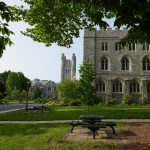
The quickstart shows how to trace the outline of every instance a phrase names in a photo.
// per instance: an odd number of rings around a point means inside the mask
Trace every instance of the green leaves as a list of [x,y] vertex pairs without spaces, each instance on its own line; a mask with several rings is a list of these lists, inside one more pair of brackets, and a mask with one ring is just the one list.
[[6,48],[7,45],[11,46],[14,43],[9,39],[10,35],[14,34],[13,32],[8,29],[9,25],[10,24],[8,24],[11,20],[12,22],[21,20],[23,17],[24,11],[22,7],[10,6],[6,5],[4,2],[0,2],[0,19],[1,17],[0,26],[0,57],[2,56],[3,52]]
[[84,103],[88,105],[93,103],[94,97],[94,86],[92,85],[94,78],[94,73],[92,64],[91,64],[87,62],[83,63],[80,67],[79,72],[80,73],[79,86],[81,98],[82,99]]
[[[47,0],[24,0],[29,5],[29,9],[28,9],[25,17],[25,21],[29,23],[32,27],[27,29],[23,34],[30,37],[35,41],[45,43],[46,46],[50,46],[53,42],[60,46],[70,47],[73,42],[73,38],[79,38],[79,30],[86,28],[91,29],[96,26],[98,26],[101,28],[107,28],[108,24],[102,19],[107,18],[115,18],[114,27],[122,28],[120,27],[125,26],[130,30],[132,27],[132,34],[127,35],[130,38],[126,38],[126,42],[128,39],[132,39],[135,41],[141,42],[147,39],[150,41],[150,36],[149,38],[150,32],[149,27],[150,21],[149,17],[150,9],[150,2],[146,0],[141,1],[141,0],[99,0],[53,0],[55,1]],[[143,37],[136,31],[138,31],[144,35]]]
[[60,100],[68,101],[73,100],[78,100],[79,96],[79,94],[77,90],[78,88],[78,84],[79,84],[77,80],[74,80],[66,79],[64,80],[60,83],[57,84],[57,93]]

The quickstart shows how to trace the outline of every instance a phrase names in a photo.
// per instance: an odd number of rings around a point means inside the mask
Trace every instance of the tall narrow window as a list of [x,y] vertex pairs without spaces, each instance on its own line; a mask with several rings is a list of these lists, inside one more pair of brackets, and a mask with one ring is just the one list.
[[150,61],[148,57],[145,57],[142,62],[143,66],[143,70],[150,70]]
[[130,43],[129,46],[129,51],[135,51],[136,50],[136,46],[135,43]]
[[150,81],[148,81],[147,84],[147,92],[150,93]]
[[115,51],[120,51],[121,49],[121,44],[117,42],[115,44]]
[[146,41],[143,45],[143,51],[149,51],[150,49],[149,50],[149,45]]
[[113,83],[113,92],[122,92],[122,85],[120,81],[119,80],[115,80]]
[[130,83],[130,92],[133,93],[139,93],[139,84],[136,80],[132,80]]
[[101,80],[97,82],[96,85],[96,91],[99,92],[105,92],[105,83]]
[[121,62],[122,64],[122,70],[129,70],[129,62],[128,58],[124,57]]
[[104,70],[108,70],[108,59],[105,57],[103,57],[101,61],[101,69]]
[[102,42],[102,51],[108,51],[108,42]]

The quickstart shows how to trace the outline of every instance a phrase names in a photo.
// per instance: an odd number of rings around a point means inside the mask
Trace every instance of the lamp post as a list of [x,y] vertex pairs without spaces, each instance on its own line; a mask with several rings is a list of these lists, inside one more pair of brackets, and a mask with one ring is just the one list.
[[26,105],[25,108],[27,112],[28,110],[28,100],[29,90],[29,86],[30,82],[28,80],[27,82],[27,94],[26,101]]

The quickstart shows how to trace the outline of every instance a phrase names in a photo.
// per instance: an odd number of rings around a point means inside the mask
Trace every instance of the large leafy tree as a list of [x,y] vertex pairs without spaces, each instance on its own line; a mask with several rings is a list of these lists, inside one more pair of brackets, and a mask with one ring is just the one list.
[[23,11],[22,7],[10,6],[3,2],[0,2],[0,57],[2,56],[3,52],[6,48],[7,45],[12,45],[13,43],[10,38],[10,35],[14,34],[9,28],[9,23],[12,22],[16,22],[22,20],[24,15],[24,11]]
[[0,77],[4,82],[5,84],[8,76],[11,72],[12,71],[10,71],[11,70],[0,73]]
[[79,88],[81,99],[84,103],[88,105],[88,110],[89,112],[89,108],[90,104],[93,104],[94,102],[95,97],[95,93],[94,93],[95,91],[93,83],[94,81],[94,73],[92,64],[88,63],[89,62],[84,62],[80,67],[79,71],[80,75],[79,82]]
[[5,95],[6,90],[4,82],[0,77],[0,101]]
[[22,90],[26,90],[27,92],[29,85],[27,84],[31,81],[29,79],[25,77],[23,73],[19,72],[18,73],[14,72],[11,72],[8,76],[6,82],[6,87],[10,95],[12,91],[15,90],[19,90],[21,93]]
[[6,82],[8,75],[12,72],[10,71],[6,71],[2,73],[0,73],[0,89],[1,97],[3,98],[6,94]]
[[119,28],[126,25],[129,30],[128,34],[123,41],[124,43],[131,42],[140,42],[142,43],[146,41],[150,43],[150,30],[149,26],[150,22],[149,16],[150,12],[150,1],[148,0],[89,0],[32,0],[23,0],[30,6],[26,14],[25,21],[29,23],[32,27],[27,29],[24,34],[32,38],[36,41],[45,43],[48,46],[53,43],[57,43],[58,45],[63,46],[69,47],[73,42],[73,37],[79,37],[79,30],[84,28],[88,28],[90,29],[96,26],[103,28],[107,28],[108,26],[107,22],[104,21],[104,17],[108,19],[113,18],[115,19],[114,26]]

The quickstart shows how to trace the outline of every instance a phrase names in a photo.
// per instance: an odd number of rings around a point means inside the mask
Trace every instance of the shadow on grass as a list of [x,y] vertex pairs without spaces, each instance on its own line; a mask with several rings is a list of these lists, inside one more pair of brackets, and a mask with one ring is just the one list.
[[18,125],[12,124],[14,125],[10,125],[6,124],[8,125],[0,125],[0,135],[2,136],[6,136],[21,135],[34,135],[43,134],[47,132],[48,132],[49,129],[58,127],[59,126],[61,125],[43,124],[29,125],[20,125],[16,124]]

